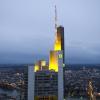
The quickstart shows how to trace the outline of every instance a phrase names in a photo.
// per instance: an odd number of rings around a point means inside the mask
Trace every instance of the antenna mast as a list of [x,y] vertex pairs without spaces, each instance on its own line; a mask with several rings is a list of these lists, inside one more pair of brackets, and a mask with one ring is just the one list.
[[57,29],[57,9],[55,4],[55,29]]

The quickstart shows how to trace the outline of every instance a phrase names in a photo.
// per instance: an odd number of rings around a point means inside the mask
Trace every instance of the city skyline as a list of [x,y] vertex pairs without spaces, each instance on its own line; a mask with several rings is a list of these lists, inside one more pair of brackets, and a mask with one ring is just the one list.
[[[26,0],[22,1],[16,0],[18,1],[9,0],[11,1],[0,1],[0,10],[1,14],[0,19],[0,46],[1,44],[0,51],[0,55],[1,55],[0,59],[0,63],[33,63],[34,60],[41,59],[41,58],[46,59],[44,58],[49,59],[48,57],[50,48],[52,48],[53,41],[54,37],[54,8],[53,1],[44,1],[46,2],[40,1],[35,1],[31,0],[27,1]],[[100,28],[99,30],[100,23],[100,19],[99,9],[100,1],[98,0],[94,1],[94,0],[90,1],[90,0],[79,1],[79,0],[75,1],[73,0],[71,1],[67,0],[68,1],[63,0],[63,1],[59,0],[60,1],[56,2],[57,5],[57,9],[59,10],[58,19],[59,19],[58,24],[62,24],[65,28],[65,39],[66,43],[65,44],[66,59],[65,63],[99,63],[100,54],[99,50],[100,50],[99,44],[100,44],[99,38],[100,34]]]

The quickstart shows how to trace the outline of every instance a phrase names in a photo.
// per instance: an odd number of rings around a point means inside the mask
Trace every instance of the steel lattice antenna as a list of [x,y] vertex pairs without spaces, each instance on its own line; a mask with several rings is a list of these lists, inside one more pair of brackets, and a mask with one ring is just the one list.
[[90,98],[90,100],[96,100],[94,93],[93,84],[92,86],[92,81],[89,81],[88,86],[88,91],[87,91]]

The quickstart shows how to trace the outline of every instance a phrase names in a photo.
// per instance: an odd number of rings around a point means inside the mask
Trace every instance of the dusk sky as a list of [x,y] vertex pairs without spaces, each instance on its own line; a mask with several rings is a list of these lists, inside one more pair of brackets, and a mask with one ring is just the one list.
[[54,13],[54,8],[55,4],[57,5],[58,17],[58,25],[63,25],[65,29],[65,47],[66,59],[66,63],[100,63],[100,0],[0,0],[0,63],[34,63],[35,60],[40,59],[49,59],[49,51],[53,49],[53,47],[55,36],[55,32],[54,23],[55,25],[54,18],[55,14]]

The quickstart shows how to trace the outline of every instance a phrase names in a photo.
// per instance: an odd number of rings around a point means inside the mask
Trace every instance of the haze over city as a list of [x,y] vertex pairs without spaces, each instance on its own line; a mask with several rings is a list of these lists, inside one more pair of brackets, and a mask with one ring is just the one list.
[[40,58],[46,58],[48,59],[49,52],[48,51],[53,48],[52,46],[54,42],[54,31],[55,33],[54,24],[55,24],[54,19],[54,7],[55,3],[57,5],[58,15],[58,24],[60,24],[64,26],[65,30],[65,45],[66,63],[99,63],[100,55],[100,12],[100,0],[55,0],[57,1],[50,0],[46,0],[42,1],[38,0],[34,1],[35,0],[19,0],[15,1],[11,0],[1,0],[0,3],[0,63],[32,63],[36,60]]

